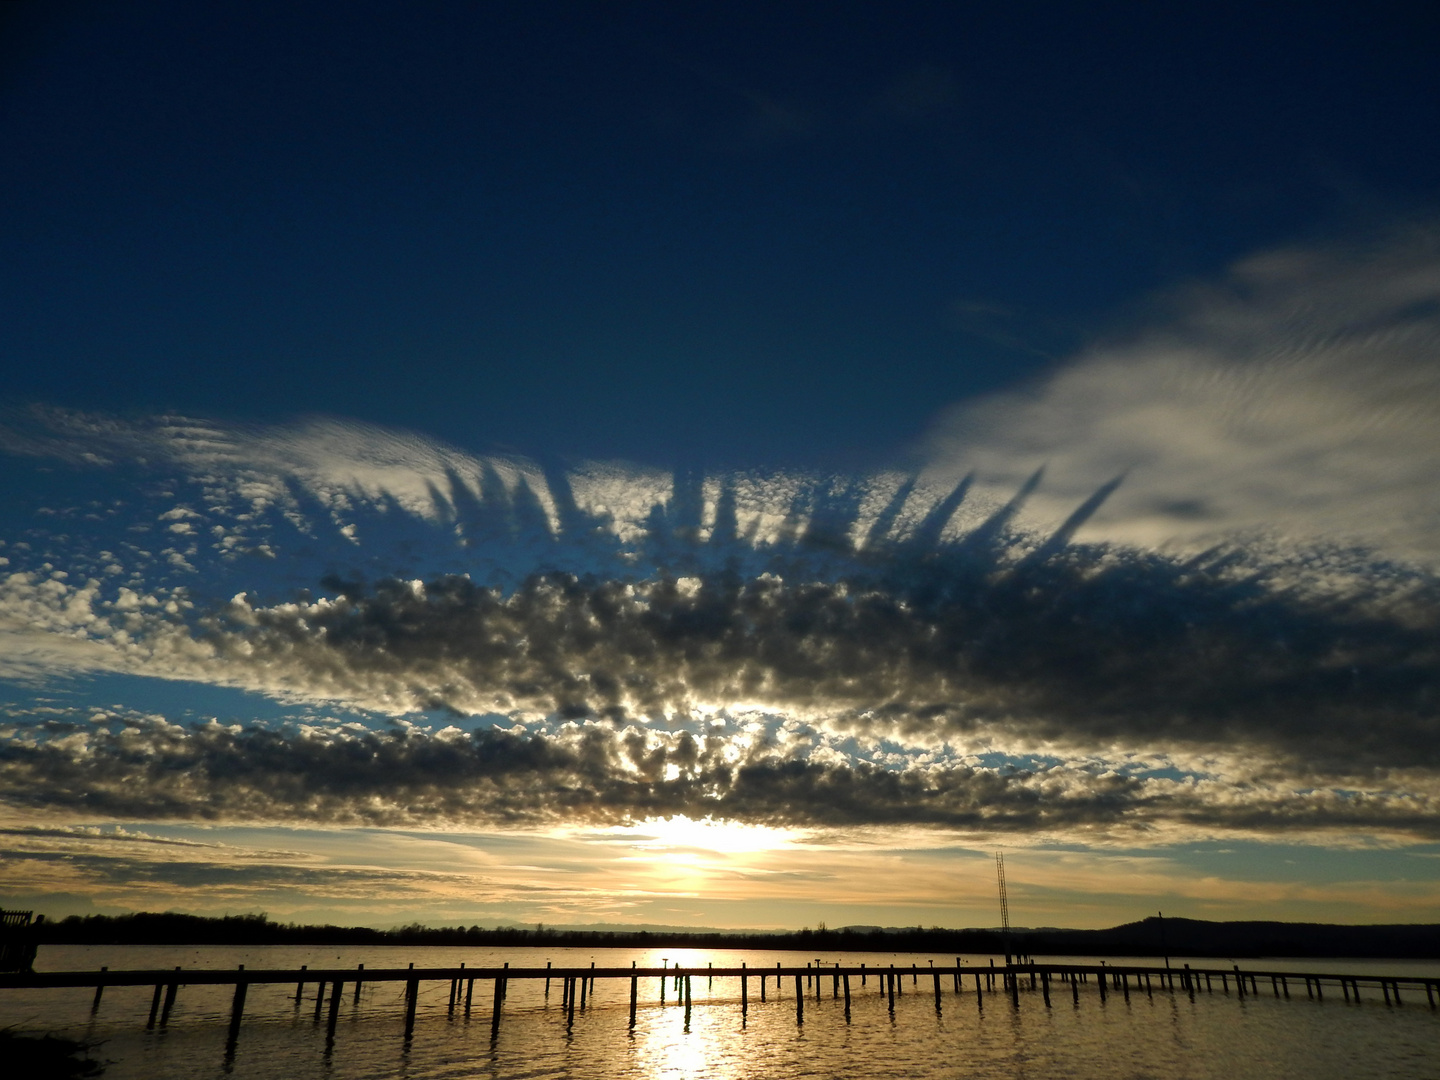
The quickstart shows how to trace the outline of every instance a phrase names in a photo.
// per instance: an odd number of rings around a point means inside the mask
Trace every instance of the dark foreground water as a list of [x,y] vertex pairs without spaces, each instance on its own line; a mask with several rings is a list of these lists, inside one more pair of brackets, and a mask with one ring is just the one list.
[[[803,1027],[796,1024],[792,980],[777,998],[773,978],[764,1005],[752,978],[748,1021],[743,1027],[736,979],[696,980],[690,1028],[672,990],[660,1005],[658,980],[643,982],[637,1027],[628,1032],[628,981],[598,981],[595,995],[567,1034],[557,981],[547,1001],[539,982],[512,982],[498,1038],[490,1040],[490,983],[477,983],[473,1018],[447,1019],[448,982],[423,983],[414,1039],[405,1047],[401,984],[368,984],[357,1005],[347,985],[333,1046],[327,1049],[324,1022],[314,1023],[314,984],[297,1010],[292,986],[251,985],[244,1024],[233,1060],[224,1052],[232,988],[182,985],[167,1030],[144,1030],[152,988],[108,988],[98,1015],[90,1017],[91,990],[0,991],[0,1026],[86,1040],[112,1080],[182,1080],[227,1076],[254,1080],[504,1078],[865,1078],[1197,1078],[1434,1078],[1440,1075],[1440,1013],[1427,1008],[1423,994],[1399,1007],[1387,1006],[1377,992],[1359,1005],[1345,1003],[1337,988],[1322,1001],[1256,996],[1170,992],[1111,994],[1103,1004],[1093,983],[1082,987],[1079,1005],[1058,985],[1047,1011],[1039,994],[1023,993],[1018,1012],[1001,994],[987,994],[980,1009],[970,979],[959,997],[946,986],[942,1015],[936,1016],[930,979],[906,985],[892,1018],[875,979],[855,992],[850,1024],[826,982],[821,1001],[807,1000]],[[817,956],[775,952],[398,948],[265,948],[47,947],[36,962],[39,969],[235,968],[354,967],[493,965],[620,966],[738,964],[759,968],[814,962]],[[1436,976],[1440,963],[1247,961],[1241,967]],[[850,953],[820,956],[821,961],[905,966],[953,963],[953,956]],[[988,967],[990,957],[965,956],[965,966]]]

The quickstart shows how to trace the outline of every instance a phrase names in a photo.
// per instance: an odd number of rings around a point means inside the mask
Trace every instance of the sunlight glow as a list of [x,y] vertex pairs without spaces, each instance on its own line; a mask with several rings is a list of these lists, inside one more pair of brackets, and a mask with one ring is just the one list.
[[723,855],[749,854],[786,848],[806,835],[805,830],[781,828],[678,816],[652,819],[637,824],[587,831],[585,839],[626,845],[645,853],[665,854],[671,858],[686,853],[711,853]]

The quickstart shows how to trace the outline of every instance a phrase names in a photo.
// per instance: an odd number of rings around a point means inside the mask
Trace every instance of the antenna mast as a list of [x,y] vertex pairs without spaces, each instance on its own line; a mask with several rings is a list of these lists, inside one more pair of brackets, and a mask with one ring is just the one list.
[[995,855],[1001,918],[1006,952],[1006,962],[1007,966],[1011,963],[1010,944],[1010,924],[1008,910],[1008,901],[1004,865],[1003,853],[997,851]]

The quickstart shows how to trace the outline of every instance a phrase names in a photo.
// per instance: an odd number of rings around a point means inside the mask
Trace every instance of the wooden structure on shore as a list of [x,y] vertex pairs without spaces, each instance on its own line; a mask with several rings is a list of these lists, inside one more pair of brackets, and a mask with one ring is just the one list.
[[449,983],[448,1017],[471,1017],[476,982],[491,983],[491,1038],[498,1037],[509,983],[513,980],[544,980],[547,999],[552,981],[561,983],[561,1011],[568,1029],[596,998],[596,982],[628,984],[629,1026],[636,1027],[641,982],[659,979],[659,1005],[666,1005],[666,986],[673,988],[675,1007],[684,1007],[687,1028],[692,1007],[691,980],[736,979],[742,1025],[748,1013],[753,980],[763,1003],[772,978],[777,999],[791,980],[797,1024],[803,1024],[806,1000],[819,1000],[827,988],[834,999],[843,997],[846,1023],[851,1019],[852,999],[878,994],[892,1014],[909,975],[912,993],[933,994],[935,1011],[941,1012],[945,995],[974,995],[976,1009],[984,1009],[987,995],[999,995],[1017,1010],[1024,995],[1052,1008],[1052,993],[1063,997],[1066,987],[1074,1007],[1080,1007],[1082,990],[1103,1004],[1109,997],[1161,993],[1234,993],[1240,1000],[1270,990],[1275,998],[1289,998],[1303,987],[1307,999],[1323,1001],[1326,989],[1358,1004],[1364,991],[1392,1006],[1402,1006],[1406,996],[1423,994],[1432,1011],[1440,997],[1440,978],[1205,967],[1120,966],[1032,963],[982,967],[962,964],[957,957],[954,966],[813,965],[767,968],[734,967],[596,968],[508,967],[366,968],[237,970],[205,969],[28,972],[0,974],[0,990],[95,987],[91,1013],[98,1012],[106,987],[150,985],[154,988],[146,1027],[167,1025],[181,985],[234,986],[227,1049],[234,1052],[243,1019],[248,986],[256,984],[296,984],[294,1001],[298,1010],[309,985],[315,986],[314,1019],[318,1025],[328,1001],[327,1042],[333,1043],[342,996],[348,989],[357,1003],[365,983],[404,983],[404,1039],[412,1039],[421,983]]

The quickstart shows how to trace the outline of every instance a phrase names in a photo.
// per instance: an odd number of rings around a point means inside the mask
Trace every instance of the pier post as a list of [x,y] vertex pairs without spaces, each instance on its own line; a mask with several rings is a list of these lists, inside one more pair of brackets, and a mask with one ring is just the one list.
[[450,981],[447,1015],[453,1019],[454,1013],[459,992],[459,978],[452,977]]
[[1019,980],[1017,972],[1011,971],[1009,975],[1012,1005],[1015,1010],[1019,1010],[1019,994],[1018,992]]
[[1427,981],[1425,985],[1427,996],[1427,1001],[1432,1009],[1436,1007],[1432,984]]
[[1387,1006],[1391,1005],[1391,997],[1388,984],[1383,978],[1380,983],[1384,997],[1385,1003]]
[[589,980],[588,976],[580,976],[580,1001],[579,1005],[582,1014],[586,1007],[588,992],[587,988]]
[[707,962],[707,967],[708,971],[707,978],[707,992],[713,988],[713,962]]
[[938,972],[932,972],[934,988],[935,1008],[938,1015],[942,1010],[941,989],[940,976]]
[[801,975],[797,974],[794,977],[795,982],[796,1000],[796,1013],[797,1025],[803,1024],[803,1011],[804,995]]
[[568,1007],[570,988],[570,980],[567,975],[562,978],[562,994],[561,1009],[563,1014]]
[[1051,1007],[1049,988],[1049,984],[1050,976],[1048,971],[1041,973],[1041,986],[1044,1004],[1047,1009]]
[[1101,1002],[1104,1003],[1107,998],[1106,985],[1107,979],[1102,971],[1097,978],[1097,984]]
[[[362,981],[358,974],[355,983],[353,998],[353,1004],[358,1005],[360,1000]],[[360,963],[357,968],[357,972],[363,972],[364,968],[364,964]]]
[[977,1004],[977,1011],[983,1010],[983,1000],[982,977],[980,971],[975,971],[975,977]]
[[548,1000],[550,989],[550,985],[551,979],[548,973],[552,966],[551,962],[547,961],[546,965],[547,973],[544,986],[544,997]]
[[326,983],[324,979],[317,983],[317,995],[315,1000],[315,1004],[313,1021],[318,1024],[321,1015],[325,991]]
[[1233,969],[1235,974],[1239,998],[1241,1001],[1246,997],[1246,991],[1244,983],[1244,977],[1237,965],[1233,965]]
[[1128,1004],[1129,1000],[1128,974],[1122,972],[1119,977],[1121,981],[1124,1001]]
[[885,976],[885,985],[888,989],[888,1006],[890,1014],[893,1017],[895,1005],[895,980],[896,978],[893,969]]
[[636,1015],[638,995],[638,977],[632,975],[631,979],[630,994],[629,1029],[633,1031],[636,1023]]
[[1290,996],[1288,989],[1288,980],[1286,976],[1281,976],[1280,980],[1284,998],[1288,1000]]
[[860,966],[861,968],[861,986],[863,989],[866,985],[866,966],[863,962]]
[[[851,1016],[851,999],[849,979],[848,973],[843,976],[844,1004],[845,1018],[848,1024]],[[1427,983],[1427,992],[1429,992],[1429,986]]]
[[962,991],[961,966],[961,958],[957,956],[955,959],[955,969],[953,990],[955,994],[959,995]]
[[493,993],[491,1037],[493,1041],[498,1035],[502,1011],[502,1007],[505,994],[505,980],[503,976],[496,976]]
[[153,992],[146,1028],[151,1030],[155,1025],[156,1019],[161,999],[163,988],[163,984],[156,984]]
[[684,975],[684,1006],[685,1010],[684,1019],[684,1026],[688,1030],[690,1024],[692,1003],[691,984],[691,975]]
[[334,1040],[340,1002],[343,986],[343,981],[336,981],[333,985],[327,1020],[326,1042],[333,1045]]
[[[242,981],[237,981],[232,1002],[232,1007],[227,1039],[227,1054],[233,1054],[237,1042],[242,1019],[248,984]],[[240,970],[245,969],[242,963]]]
[[1072,990],[1072,997],[1073,1005],[1078,1009],[1079,1001],[1079,992],[1078,990],[1079,984],[1078,980],[1072,972],[1069,979]]
[[[297,1009],[303,998],[303,993],[304,981],[302,977],[302,981],[297,982],[294,1001]],[[302,972],[306,970],[308,966],[302,964],[300,969]]]
[[[172,981],[167,986],[159,1023],[161,1028],[166,1027],[174,1004],[178,988],[178,982]],[[181,967],[177,966],[175,970],[179,971]]]
[[572,976],[566,978],[569,984],[568,995],[567,1026],[567,1031],[573,1027],[576,1005],[576,977]]
[[404,1025],[404,1038],[406,1042],[410,1041],[413,1035],[418,994],[418,980],[412,977],[407,981],[405,999],[406,1009]]
[[839,987],[840,977],[838,973],[838,963],[836,972],[832,974],[832,1000],[839,998]]
[[1391,980],[1396,1005],[1398,1006],[1402,1004],[1400,994],[1400,989],[1398,980]]
[[[104,988],[104,983],[98,983],[96,988],[92,1003],[91,1013],[93,1015],[98,1012]],[[101,973],[108,971],[108,966],[102,966]]]

